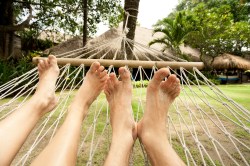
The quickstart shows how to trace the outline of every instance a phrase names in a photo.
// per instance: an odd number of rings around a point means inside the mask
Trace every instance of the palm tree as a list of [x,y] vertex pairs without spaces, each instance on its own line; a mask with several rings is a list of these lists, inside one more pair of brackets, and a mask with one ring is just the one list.
[[[130,17],[128,17],[128,20],[127,20],[127,16],[125,12],[124,15],[123,27],[125,27],[126,25],[127,24],[127,27],[129,30],[126,36],[129,39],[134,40],[136,26],[137,18],[139,7],[140,0],[125,0],[124,3],[124,10],[129,13]],[[133,52],[132,54],[133,48],[134,48],[133,43],[125,43],[125,48],[127,56],[128,59],[131,60],[133,59]],[[122,49],[123,47],[123,42],[122,44]],[[127,23],[126,22],[127,21]]]
[[[176,56],[181,56],[181,52],[180,48],[179,48],[181,44],[183,44],[188,34],[196,30],[195,26],[186,23],[188,22],[186,21],[191,22],[189,21],[193,18],[189,16],[188,16],[183,12],[178,12],[175,18],[176,19],[166,18],[162,19],[164,20],[157,21],[159,22],[155,25],[155,29],[153,31],[153,35],[159,32],[164,34],[163,37],[152,40],[149,44],[149,46],[150,46],[156,43],[164,44],[164,46],[162,50],[163,52],[168,49],[170,49],[172,53]],[[192,22],[194,23],[196,21],[191,21]]]

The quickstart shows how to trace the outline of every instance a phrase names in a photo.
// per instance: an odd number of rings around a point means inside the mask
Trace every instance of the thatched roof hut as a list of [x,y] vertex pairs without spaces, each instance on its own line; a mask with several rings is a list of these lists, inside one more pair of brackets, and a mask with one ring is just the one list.
[[[105,55],[104,59],[113,59],[115,55],[117,60],[118,59],[125,59],[125,52],[121,50],[123,43],[123,36],[126,36],[124,35],[122,30],[122,26],[121,25],[117,28],[112,28],[101,35],[89,41],[86,46],[88,48],[93,48],[100,43],[106,43],[102,46],[100,46],[94,51],[96,52],[100,52],[95,56],[91,58],[98,59],[104,55]],[[153,37],[152,35],[152,31],[146,28],[144,28],[137,26],[136,29],[135,34],[133,54],[133,59],[136,60],[160,60],[156,58],[158,57],[164,60],[168,60],[168,59],[164,57],[160,51],[154,51],[157,50],[161,50],[161,47],[162,48],[160,44],[156,44],[151,47],[154,50],[150,50],[148,44],[150,41],[157,37],[159,37],[159,34]],[[169,56],[173,56],[171,54],[167,53],[165,53]],[[126,40],[126,42],[130,43],[132,41]]]
[[[162,51],[163,45],[158,43],[154,44],[149,47],[148,43],[157,38],[160,38],[164,35],[161,33],[155,33],[153,36],[153,30],[151,29],[146,28],[138,26],[136,28],[134,42],[145,46],[154,50]],[[88,46],[94,45],[100,42],[106,41],[107,42],[118,37],[123,35],[122,32],[122,27],[121,25],[117,28],[113,28],[107,31],[103,34],[98,37],[93,39],[88,42]],[[200,52],[196,49],[192,48],[188,46],[181,45],[180,50],[185,54],[189,56],[191,61],[200,61],[199,56],[200,58]],[[144,49],[146,48],[136,47],[134,49],[135,54],[137,54],[143,58],[143,54],[149,55],[146,52],[149,51]],[[118,49],[121,47],[121,43],[117,42],[112,45],[113,50],[114,49]],[[164,54],[169,56],[173,56],[170,50],[168,50],[164,52]],[[155,54],[156,56],[160,56],[162,55],[157,55],[157,53],[155,52],[151,52],[151,54]],[[151,59],[154,60],[154,58]]]
[[[134,41],[143,45],[148,46],[148,43],[152,40],[156,38],[162,37],[160,33],[158,33],[153,36],[152,37],[152,33],[153,31],[151,29],[145,28],[138,26],[136,28]],[[108,41],[123,35],[122,30],[122,25],[120,24],[118,28],[112,28],[101,35],[93,39],[88,42],[88,45],[93,45],[105,40],[106,41]],[[156,45],[153,45],[150,47],[158,50],[160,50],[162,49],[162,45],[158,44],[154,44]],[[113,46],[115,47],[119,47],[120,49],[121,43],[115,43],[117,44]]]
[[[122,33],[122,27],[121,25],[117,28],[112,28],[101,35],[93,39],[89,40],[86,46],[87,50],[84,52],[77,52],[77,54],[73,54],[69,57],[76,57],[82,54],[86,54],[81,58],[86,58],[91,57],[91,59],[98,59],[104,55],[105,55],[104,59],[112,59],[117,50],[121,49],[121,40],[115,40],[120,37],[122,39],[123,34]],[[137,26],[136,28],[135,37],[134,41],[145,46],[147,47],[144,47],[137,46],[134,48],[134,52],[139,58],[139,60],[147,60],[149,59],[144,57],[148,56],[152,60],[158,60],[155,56],[167,61],[170,60],[164,57],[166,54],[172,56],[170,52],[165,52],[165,55],[160,52],[149,51],[147,48],[149,42],[156,38],[162,37],[163,34],[159,33],[153,35],[153,30],[151,29],[141,27]],[[250,61],[240,57],[228,54],[223,54],[223,55],[216,57],[211,65],[215,69],[239,69],[246,70],[250,69]],[[60,54],[81,48],[82,46],[82,37],[76,37],[69,40],[47,50],[47,54],[49,51],[53,54]],[[196,49],[186,46],[182,45],[180,48],[182,52],[189,56],[192,61],[200,61],[200,52]],[[156,50],[162,50],[163,45],[159,44],[155,44],[150,47]],[[122,53],[121,51],[118,51],[118,60]],[[104,43],[104,46],[100,46],[96,47],[100,43]],[[106,43],[109,45],[106,48]],[[120,57],[121,60],[125,57]]]
[[[85,58],[90,57],[94,59],[97,59],[105,55],[105,59],[113,59],[114,55],[119,48],[121,50],[122,40],[118,41],[113,39],[119,38],[119,36],[121,40],[123,35],[122,30],[122,24],[117,28],[112,28],[101,35],[95,38],[88,41],[86,48],[89,48],[88,52],[94,48],[95,50],[83,57]],[[139,58],[136,60],[160,60],[156,58],[158,57],[164,60],[170,60],[166,56],[174,57],[170,51],[164,52],[164,56],[160,51],[162,49],[163,45],[159,44],[155,44],[149,47],[148,43],[154,39],[162,37],[163,34],[159,33],[153,35],[153,30],[151,29],[141,27],[137,26],[136,29],[134,42],[139,44],[134,47],[134,54]],[[82,38],[75,38],[68,41],[62,43],[55,47],[49,48],[51,49],[46,50],[46,53],[50,52],[55,55],[60,54],[71,51],[76,49],[81,48]],[[199,61],[199,53],[198,51],[187,46],[181,46],[182,52],[190,56],[191,61]],[[96,48],[95,46],[100,44],[98,43],[109,43],[107,48],[105,44],[105,46]],[[125,53],[118,51],[118,59],[124,59],[123,54]],[[93,53],[95,53],[98,52],[98,54],[92,57]],[[151,52],[148,48],[154,49]],[[75,56],[70,57],[76,57],[80,55],[78,54]],[[158,49],[159,51],[154,51]],[[114,42],[111,41],[114,40]]]
[[68,41],[63,42],[44,51],[45,54],[49,54],[50,53],[56,55],[68,52],[82,47],[83,44],[82,37],[77,36],[67,40]]
[[224,54],[215,58],[212,64],[212,67],[215,69],[234,69],[249,70],[250,68],[250,61],[238,56],[233,55],[225,53]]

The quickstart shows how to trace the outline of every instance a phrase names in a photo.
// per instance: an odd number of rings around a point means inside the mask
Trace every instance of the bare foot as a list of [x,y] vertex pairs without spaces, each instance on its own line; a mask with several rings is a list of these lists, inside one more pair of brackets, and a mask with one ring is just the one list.
[[55,87],[56,81],[58,77],[59,73],[59,69],[57,63],[56,57],[52,55],[48,55],[50,56],[46,59],[44,60],[39,60],[38,67],[39,76],[39,80],[38,84],[34,97],[36,100],[36,102],[39,107],[42,111],[42,114],[44,114],[50,111],[54,108],[57,103],[57,99],[55,95]]
[[132,111],[131,103],[132,99],[132,86],[130,77],[130,73],[126,68],[122,67],[120,69],[119,67],[119,72],[121,79],[119,82],[114,73],[111,73],[104,91],[109,104],[110,110],[110,118],[113,134],[118,134],[116,135],[122,134],[126,134],[123,132],[127,132],[131,139],[135,140],[137,136],[136,125],[136,124],[133,118]]
[[[90,67],[90,68],[85,77],[83,83],[78,91],[74,101],[72,102],[76,103],[71,105],[74,105],[74,108],[82,110],[84,108],[82,107],[87,107],[86,111],[88,108],[93,102],[98,96],[104,88],[106,82],[108,77],[107,72],[103,66],[101,66],[99,62],[94,62]],[[76,108],[77,106],[78,104],[78,108]]]
[[[138,129],[138,136],[140,140],[143,144],[153,164],[163,165],[168,163],[164,162],[161,162],[160,154],[169,156],[169,157],[173,157],[169,150],[170,148],[172,150],[168,142],[167,135],[167,130],[166,126],[168,109],[177,96],[180,94],[180,82],[178,78],[174,75],[170,75],[170,71],[166,68],[162,68],[156,72],[153,78],[150,82],[147,89],[146,105],[146,109],[144,115],[142,119],[138,124],[137,131]],[[163,149],[168,149],[166,154]],[[168,76],[170,76],[164,81],[163,79]],[[163,161],[167,160],[166,156],[165,156]]]
[[126,68],[122,67],[119,70],[121,81],[118,81],[114,73],[111,73],[104,90],[107,99],[109,104],[110,110],[110,118],[112,130],[112,140],[110,150],[104,164],[106,166],[121,165],[121,166],[129,164],[129,157],[134,143],[137,137],[137,129],[136,124],[133,118],[132,111],[131,103],[132,97],[132,86],[130,78],[130,72]]
[[104,68],[99,62],[93,62],[90,68],[86,75],[82,84],[72,102],[68,109],[67,115],[62,125],[50,143],[42,152],[36,159],[31,165],[76,165],[78,144],[79,145],[82,122],[85,118],[87,114],[89,107],[103,89],[106,81],[108,77],[107,72]]

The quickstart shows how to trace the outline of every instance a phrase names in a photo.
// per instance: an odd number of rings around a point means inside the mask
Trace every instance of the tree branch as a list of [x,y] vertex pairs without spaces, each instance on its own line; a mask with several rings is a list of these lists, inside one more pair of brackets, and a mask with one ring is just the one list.
[[29,27],[29,23],[30,21],[33,17],[32,12],[32,8],[30,4],[27,4],[29,9],[29,15],[27,19],[21,23],[17,25],[0,25],[0,32],[9,32],[16,31],[20,31],[24,30],[24,29]]

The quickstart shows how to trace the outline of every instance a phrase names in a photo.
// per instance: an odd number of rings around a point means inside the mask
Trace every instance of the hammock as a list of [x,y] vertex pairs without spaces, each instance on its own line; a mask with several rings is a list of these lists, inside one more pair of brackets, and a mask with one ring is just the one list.
[[[63,121],[68,106],[77,90],[84,80],[84,77],[89,65],[94,61],[98,61],[105,66],[109,73],[113,72],[117,73],[117,68],[121,66],[128,66],[131,70],[131,77],[133,84],[133,100],[132,104],[135,121],[139,121],[143,114],[144,110],[146,89],[148,82],[159,68],[164,67],[169,67],[171,72],[179,77],[181,84],[181,94],[175,101],[169,111],[167,124],[169,141],[175,150],[187,165],[250,165],[250,111],[234,101],[226,95],[215,85],[206,78],[199,70],[203,68],[203,63],[191,63],[148,47],[125,38],[124,36],[120,36],[113,39],[92,44],[89,44],[85,47],[65,53],[57,55],[60,72],[56,85],[56,93],[59,98],[59,102],[56,108],[45,116],[37,125],[18,154],[13,162],[13,165],[29,165],[36,155],[37,156],[53,137]],[[103,93],[102,93],[92,105],[87,116],[83,122],[82,131],[81,142],[79,146],[77,165],[102,165],[108,152],[111,141],[111,128],[109,122],[109,111],[108,104]],[[36,88],[38,79],[38,72],[36,67],[21,76],[10,81],[0,86],[0,121],[23,105],[34,92]],[[131,165],[149,165],[147,157],[142,145],[137,141],[133,148],[130,159]],[[127,60],[126,52],[120,48],[123,43],[134,44],[134,49],[132,51],[134,61]],[[39,58],[33,58],[35,64]]]

